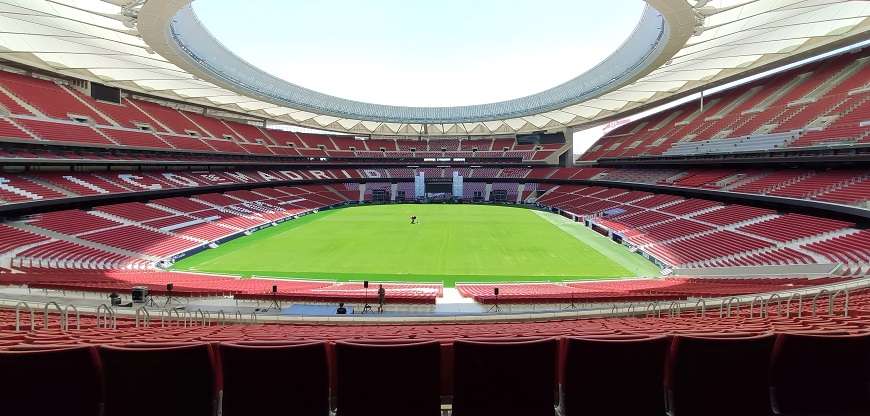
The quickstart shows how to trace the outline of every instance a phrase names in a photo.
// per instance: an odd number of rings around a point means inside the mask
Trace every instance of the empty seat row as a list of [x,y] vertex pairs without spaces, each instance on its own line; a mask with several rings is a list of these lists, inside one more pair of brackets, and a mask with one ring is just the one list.
[[0,351],[0,398],[9,414],[148,415],[159,413],[195,416],[259,414],[326,415],[332,411],[338,416],[374,415],[439,415],[446,401],[456,416],[553,416],[557,407],[562,415],[642,415],[707,416],[732,415],[771,416],[775,414],[844,416],[869,414],[870,410],[870,335],[782,333],[747,336],[624,336],[620,337],[477,339],[438,342],[357,340],[335,342],[173,343],[64,347],[46,345]]

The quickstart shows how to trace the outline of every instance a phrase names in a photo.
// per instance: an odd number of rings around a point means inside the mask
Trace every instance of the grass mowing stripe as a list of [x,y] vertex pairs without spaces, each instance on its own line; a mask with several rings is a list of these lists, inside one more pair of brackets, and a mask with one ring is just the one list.
[[623,246],[616,244],[610,239],[581,224],[559,215],[555,215],[551,213],[536,212],[543,218],[566,233],[573,236],[598,251],[626,269],[630,271],[632,275],[642,277],[653,277],[661,275],[661,270],[654,264],[648,260],[637,254],[629,251]]
[[[295,278],[350,280],[377,280],[443,282],[449,286],[458,281],[550,281],[637,276],[642,269],[596,247],[599,243],[588,244],[587,238],[568,232],[546,217],[552,214],[505,206],[407,204],[403,205],[373,205],[326,211],[285,223],[227,243],[216,249],[208,250],[178,262],[174,268],[181,270]],[[418,225],[409,224],[410,215],[417,215],[422,223]],[[628,257],[635,255],[623,250]],[[623,249],[611,244],[618,251]]]

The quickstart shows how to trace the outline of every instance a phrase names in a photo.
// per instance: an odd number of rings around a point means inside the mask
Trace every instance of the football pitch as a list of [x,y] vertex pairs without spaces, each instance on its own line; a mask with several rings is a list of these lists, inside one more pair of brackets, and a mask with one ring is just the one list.
[[[179,261],[173,268],[180,270],[252,276],[339,280],[360,280],[426,282],[441,282],[451,287],[455,282],[530,281],[553,281],[648,276],[659,275],[658,269],[648,261],[586,228],[555,214],[507,206],[432,204],[399,204],[362,206],[324,211],[281,224],[229,242]],[[411,215],[419,217],[419,224],[409,224]]]

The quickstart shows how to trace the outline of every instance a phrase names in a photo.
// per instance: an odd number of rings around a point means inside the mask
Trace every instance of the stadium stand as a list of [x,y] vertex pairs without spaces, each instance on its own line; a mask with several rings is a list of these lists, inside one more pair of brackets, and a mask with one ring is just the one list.
[[[526,145],[516,148],[513,138],[483,139],[456,138],[452,139],[429,138],[416,143],[390,138],[380,138],[367,141],[350,139],[341,136],[286,132],[260,128],[230,120],[223,120],[206,115],[164,106],[159,103],[126,97],[118,104],[95,100],[74,87],[14,73],[0,71],[0,85],[7,93],[0,92],[2,103],[11,113],[9,119],[0,119],[0,139],[33,140],[28,131],[41,141],[88,144],[106,147],[124,147],[163,150],[192,151],[217,151],[230,154],[299,157],[374,158],[441,157],[541,160],[567,149],[566,145],[549,145],[549,150],[536,152]],[[18,103],[16,99],[29,103],[38,113],[33,113]],[[489,149],[513,149],[518,151],[489,152]],[[77,124],[73,121],[83,121],[85,125]]]
[[[870,136],[870,59],[863,49],[801,65],[667,109],[609,130],[571,166],[573,140],[543,140],[561,127],[518,116],[523,135],[444,124],[433,134],[409,126],[399,135],[362,135],[370,120],[352,129],[338,122],[322,126],[342,133],[279,130],[267,124],[290,118],[260,119],[267,113],[228,101],[219,108],[204,108],[205,98],[173,101],[119,89],[120,102],[93,99],[88,81],[73,79],[75,67],[57,74],[5,65],[0,71],[0,346],[0,398],[9,414],[150,414],[231,415],[273,412],[345,416],[374,414],[531,415],[621,414],[722,415],[870,415],[870,290],[869,174],[866,166]],[[414,179],[463,178],[462,193],[442,201],[516,204],[562,215],[566,226],[587,227],[598,241],[658,265],[662,275],[636,279],[548,282],[425,283],[333,278],[302,280],[167,271],[172,262],[287,221],[345,205],[420,201]],[[380,284],[385,288],[388,316],[365,315]],[[112,302],[145,287],[149,299],[122,306]],[[339,302],[347,305],[353,316],[330,316]],[[601,109],[607,117],[621,116],[617,107]],[[468,251],[488,249],[468,244]]]
[[[416,371],[411,386],[420,387],[425,379],[427,388],[417,388],[411,397],[418,397],[437,413],[440,409],[439,395],[453,391],[452,403],[458,414],[463,407],[480,406],[482,412],[504,405],[484,398],[506,395],[522,387],[534,387],[534,394],[515,395],[518,399],[506,400],[518,406],[557,405],[556,380],[566,384],[566,409],[590,393],[571,387],[576,374],[570,371],[578,361],[604,361],[601,356],[576,355],[578,345],[606,342],[610,356],[643,351],[645,342],[659,347],[646,349],[644,365],[665,362],[664,371],[654,371],[630,384],[637,397],[651,398],[658,393],[659,400],[638,400],[636,404],[709,414],[705,403],[733,400],[722,408],[755,409],[758,415],[772,412],[771,397],[787,409],[810,409],[837,397],[839,408],[859,414],[868,408],[861,386],[867,383],[866,360],[861,357],[868,341],[866,314],[852,317],[756,318],[739,317],[723,318],[685,316],[668,318],[617,318],[509,323],[486,323],[455,325],[320,325],[298,324],[249,326],[244,330],[232,325],[156,328],[135,327],[132,321],[120,320],[116,331],[97,328],[95,319],[85,317],[82,329],[68,333],[50,328],[26,334],[3,329],[0,366],[10,371],[36,374],[38,368],[73,368],[117,383],[112,389],[100,390],[99,384],[80,382],[71,391],[66,383],[54,385],[33,377],[15,378],[15,387],[1,390],[6,395],[35,390],[52,394],[56,388],[71,394],[69,406],[85,409],[129,397],[128,382],[118,379],[143,361],[160,360],[150,368],[187,369],[185,381],[198,379],[197,390],[178,389],[188,394],[168,396],[180,406],[210,407],[223,385],[225,395],[232,391],[227,375],[237,371],[227,358],[213,360],[214,349],[278,347],[306,341],[336,342],[337,359],[322,358],[323,344],[312,343],[305,371],[317,375],[308,387],[325,396],[324,381],[329,373],[337,374],[339,405],[353,406],[356,391],[348,392],[347,382],[371,371],[358,371],[378,363],[378,354],[406,351],[416,365],[389,367]],[[722,375],[741,368],[714,383],[692,370],[700,367]],[[517,367],[499,365],[499,383],[488,377],[495,370],[485,371],[492,363],[519,362]],[[808,389],[829,382],[823,375],[836,371],[834,388]],[[867,308],[867,294],[854,297],[859,308]],[[556,343],[568,344],[568,354],[559,358]],[[815,376],[796,385],[793,373]],[[12,312],[0,311],[0,322],[10,322]],[[479,388],[491,392],[487,395],[468,396]],[[663,384],[669,393],[667,402],[660,391]],[[817,347],[835,353],[819,356]],[[416,344],[405,342],[413,334]],[[350,341],[362,336],[370,341]],[[670,350],[666,362],[660,355]],[[768,382],[768,368],[775,369]],[[351,356],[347,347],[359,351]],[[765,376],[749,378],[754,372]]]
[[764,78],[708,98],[702,114],[698,102],[694,101],[660,114],[624,125],[608,133],[597,142],[582,156],[581,160],[594,160],[604,158],[630,158],[646,156],[761,151],[793,147],[805,147],[861,143],[870,133],[870,126],[862,125],[868,118],[867,103],[870,98],[866,89],[867,58],[865,52],[858,54],[845,54],[830,60],[799,67],[772,77]]

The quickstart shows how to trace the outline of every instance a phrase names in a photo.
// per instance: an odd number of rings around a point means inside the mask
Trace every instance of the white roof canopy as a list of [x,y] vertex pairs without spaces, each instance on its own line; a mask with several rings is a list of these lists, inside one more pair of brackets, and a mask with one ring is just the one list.
[[868,38],[870,1],[805,0],[646,0],[649,6],[629,39],[605,61],[570,81],[540,93],[503,102],[459,107],[409,107],[369,104],[326,95],[274,77],[240,59],[214,39],[198,21],[187,0],[0,0],[0,52],[3,58],[64,75],[86,79],[132,91],[245,114],[278,122],[313,128],[360,134],[401,135],[513,134],[585,125],[664,103],[670,98]]

